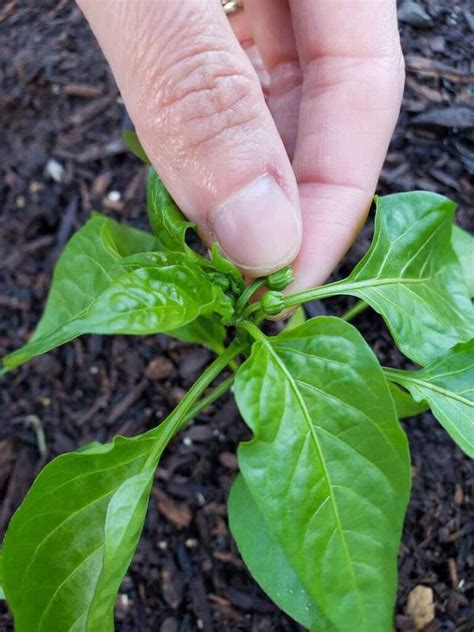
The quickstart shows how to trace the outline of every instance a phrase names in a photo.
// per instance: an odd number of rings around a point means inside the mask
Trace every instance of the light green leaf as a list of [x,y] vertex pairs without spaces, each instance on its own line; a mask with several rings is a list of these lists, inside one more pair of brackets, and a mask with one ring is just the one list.
[[424,400],[418,403],[413,398],[409,393],[403,390],[393,383],[389,383],[391,394],[395,404],[398,418],[403,419],[413,417],[430,409],[429,406]]
[[248,487],[274,539],[278,542],[295,574],[312,600],[340,632],[391,632],[397,580],[396,559],[410,487],[410,462],[405,434],[399,424],[388,386],[376,358],[354,326],[334,318],[315,318],[297,328],[267,339],[253,327],[246,328],[259,339],[253,346],[251,357],[241,366],[236,376],[235,393],[240,412],[255,435],[253,440],[240,446],[238,454],[240,469]]
[[422,366],[446,352],[457,343],[469,340],[474,334],[474,313],[459,264],[450,242],[455,204],[444,197],[433,193],[414,192],[399,194],[378,198],[374,239],[368,252],[347,279],[333,285],[343,293],[354,295],[365,301],[384,318],[397,344],[406,356]]
[[142,529],[155,469],[164,449],[174,435],[184,426],[205,390],[221,372],[243,349],[242,343],[234,342],[200,376],[167,419],[157,428],[131,439],[117,437],[112,444],[101,445],[96,442],[79,451],[60,456],[42,470],[8,526],[3,547],[3,580],[8,602],[14,616],[16,632],[113,632],[113,609],[119,587],[135,550]]
[[157,431],[131,439],[116,438],[114,443],[89,450],[60,456],[42,470],[10,524],[4,541],[4,586],[9,605],[14,614],[16,632],[62,632],[66,630],[100,632],[113,631],[113,610],[118,589],[135,550],[143,525],[156,464],[166,444]]
[[189,228],[195,228],[196,225],[186,220],[168,192],[155,170],[151,167],[149,171],[147,187],[147,206],[149,222],[155,234],[164,250],[182,252],[187,253],[190,257],[199,256],[186,245],[186,233]]
[[210,252],[211,258],[207,263],[213,270],[225,274],[229,278],[232,291],[235,295],[239,295],[245,287],[244,279],[240,271],[234,264],[223,257],[220,253],[217,244],[213,243],[211,246]]
[[130,334],[135,335],[168,332],[186,325],[202,315],[220,314],[224,320],[230,319],[233,310],[231,301],[222,291],[220,287],[213,285],[202,270],[188,262],[185,255],[178,253],[161,253],[161,259],[169,258],[168,264],[157,267],[140,268],[127,273],[115,280],[79,314],[60,325],[57,329],[42,336],[37,336],[23,347],[3,358],[6,369],[12,369],[35,356],[42,354],[83,334]]
[[458,345],[444,356],[419,371],[406,371],[391,369],[384,369],[387,378],[396,382],[408,390],[417,402],[427,401],[435,417],[443,426],[453,439],[470,457],[474,457],[474,339],[469,342]]
[[307,318],[306,319],[306,314],[303,307],[301,306],[296,309],[296,310],[289,318],[284,329],[288,330],[293,329],[306,322]]
[[242,476],[238,475],[231,488],[228,502],[229,522],[232,534],[243,558],[253,576],[262,588],[281,609],[306,628],[320,632],[328,632],[334,629],[317,607],[299,580],[280,545],[273,535],[251,494]]
[[463,274],[470,296],[474,298],[474,236],[462,229],[458,226],[454,224],[452,235],[452,245],[461,265]]
[[121,257],[154,248],[155,240],[152,235],[120,224],[99,214],[95,214],[80,230],[76,232],[68,242],[55,267],[52,283],[44,313],[32,337],[34,340],[51,333],[66,322],[76,317],[84,310],[113,282],[124,274],[124,269],[119,266]]
[[133,154],[143,162],[149,165],[151,164],[147,156],[145,151],[142,146],[135,131],[131,130],[124,130],[122,133],[122,138],[124,142]]

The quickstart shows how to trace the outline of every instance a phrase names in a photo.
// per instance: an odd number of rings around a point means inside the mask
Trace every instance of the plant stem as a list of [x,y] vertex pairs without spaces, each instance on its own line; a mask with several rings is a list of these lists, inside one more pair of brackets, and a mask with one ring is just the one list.
[[286,296],[284,299],[284,309],[315,300],[326,298],[342,294],[346,294],[356,296],[358,295],[358,290],[382,286],[386,286],[398,284],[402,282],[405,284],[413,284],[425,282],[426,279],[385,278],[384,278],[377,278],[358,281],[353,281],[346,279]]
[[238,316],[243,310],[254,293],[259,289],[264,286],[266,281],[265,277],[257,279],[247,286],[243,291],[237,300],[235,307],[235,312]]
[[368,304],[365,301],[359,300],[349,309],[341,316],[342,320],[349,322],[366,309],[368,308]]
[[241,353],[245,346],[241,340],[235,339],[225,351],[219,356],[214,361],[200,376],[174,410],[166,419],[162,424],[150,432],[151,437],[154,434],[158,435],[160,439],[157,443],[155,449],[151,452],[147,461],[152,463],[160,456],[164,446],[185,424],[189,420],[189,416],[195,404],[206,389],[213,381],[227,366],[231,362]]
[[263,332],[253,323],[249,321],[241,321],[238,326],[248,332],[252,338],[257,341],[266,342],[267,338]]
[[231,375],[214,388],[210,393],[197,402],[188,414],[183,421],[183,425],[194,418],[228,391],[231,387],[235,379],[235,375]]

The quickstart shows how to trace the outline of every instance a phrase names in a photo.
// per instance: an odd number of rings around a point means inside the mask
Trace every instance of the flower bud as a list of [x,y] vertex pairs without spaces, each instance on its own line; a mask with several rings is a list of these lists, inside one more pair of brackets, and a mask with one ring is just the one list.
[[262,310],[265,314],[270,315],[277,315],[282,311],[284,307],[284,303],[283,294],[278,291],[267,291],[262,297],[260,302]]
[[273,290],[280,291],[286,288],[294,279],[293,270],[292,272],[291,265],[267,276],[266,281],[266,285],[269,290]]

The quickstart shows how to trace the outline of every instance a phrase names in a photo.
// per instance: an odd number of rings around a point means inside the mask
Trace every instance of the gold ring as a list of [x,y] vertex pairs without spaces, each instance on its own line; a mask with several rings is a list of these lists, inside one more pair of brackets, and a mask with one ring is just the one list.
[[236,13],[242,9],[243,9],[243,0],[221,0],[222,6],[226,15],[229,16]]

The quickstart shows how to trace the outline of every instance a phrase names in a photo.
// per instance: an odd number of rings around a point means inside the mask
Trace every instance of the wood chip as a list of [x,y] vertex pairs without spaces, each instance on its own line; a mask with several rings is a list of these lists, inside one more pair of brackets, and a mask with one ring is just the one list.
[[172,500],[166,493],[161,490],[154,488],[152,492],[157,501],[159,510],[165,517],[169,521],[177,527],[181,529],[186,528],[191,524],[192,518],[192,512],[188,505],[182,503],[178,503]]
[[418,585],[409,593],[406,608],[406,614],[411,617],[415,625],[415,630],[421,630],[433,620],[435,615],[435,610],[433,600],[433,592],[431,588],[422,585]]

